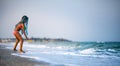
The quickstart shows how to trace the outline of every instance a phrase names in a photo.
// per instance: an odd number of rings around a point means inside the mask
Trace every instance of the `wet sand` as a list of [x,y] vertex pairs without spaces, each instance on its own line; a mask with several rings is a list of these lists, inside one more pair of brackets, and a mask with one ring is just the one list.
[[46,62],[41,61],[39,62],[38,62],[33,59],[28,58],[24,58],[16,56],[11,55],[11,53],[15,53],[14,52],[13,50],[5,49],[5,46],[4,45],[0,45],[0,66],[50,66],[50,64]]

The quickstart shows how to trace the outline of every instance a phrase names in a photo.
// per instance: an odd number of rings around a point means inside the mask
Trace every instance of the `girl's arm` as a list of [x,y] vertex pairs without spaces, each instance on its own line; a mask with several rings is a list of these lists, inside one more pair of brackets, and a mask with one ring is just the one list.
[[23,28],[22,26],[22,31],[26,39],[28,40],[28,38],[25,32],[24,27],[25,27],[22,23]]

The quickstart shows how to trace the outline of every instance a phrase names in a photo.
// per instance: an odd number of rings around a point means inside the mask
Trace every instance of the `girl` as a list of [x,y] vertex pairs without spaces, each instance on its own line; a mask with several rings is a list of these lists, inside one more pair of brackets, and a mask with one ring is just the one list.
[[28,18],[27,16],[23,16],[20,22],[17,24],[16,25],[13,33],[16,39],[16,42],[13,49],[15,51],[17,51],[16,48],[19,42],[20,42],[20,51],[19,49],[20,53],[23,52],[24,53],[23,49],[22,48],[23,44],[23,40],[22,37],[19,32],[21,31],[22,35],[23,33],[26,38],[28,41],[28,38],[26,34],[27,34],[27,30]]

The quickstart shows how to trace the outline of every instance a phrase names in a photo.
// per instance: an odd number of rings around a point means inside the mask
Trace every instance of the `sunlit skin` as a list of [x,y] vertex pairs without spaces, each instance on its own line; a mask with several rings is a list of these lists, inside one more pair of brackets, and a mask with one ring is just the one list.
[[21,29],[22,31],[22,32],[28,41],[28,38],[25,32],[25,28],[24,30],[25,26],[24,24],[28,21],[27,20],[23,20],[23,23],[21,19],[21,23],[18,24],[15,28],[14,32],[13,33],[16,39],[16,44],[15,42],[13,50],[16,51],[17,51],[16,48],[19,42],[20,42],[20,47],[19,51],[20,53],[24,53],[23,48],[22,50],[23,44],[23,39],[20,33],[19,32]]

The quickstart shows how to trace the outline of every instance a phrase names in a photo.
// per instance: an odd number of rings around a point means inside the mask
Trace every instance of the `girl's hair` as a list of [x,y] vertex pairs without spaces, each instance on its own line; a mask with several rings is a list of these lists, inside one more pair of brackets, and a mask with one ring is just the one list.
[[25,23],[28,22],[28,18],[25,14],[22,18],[21,22]]
[[[28,29],[27,31],[28,27],[28,17],[25,15],[24,15],[19,23],[15,25],[17,26],[15,26],[16,28],[19,24],[23,23],[24,25],[24,29],[27,35],[28,33]],[[21,33],[23,34],[22,31]]]

